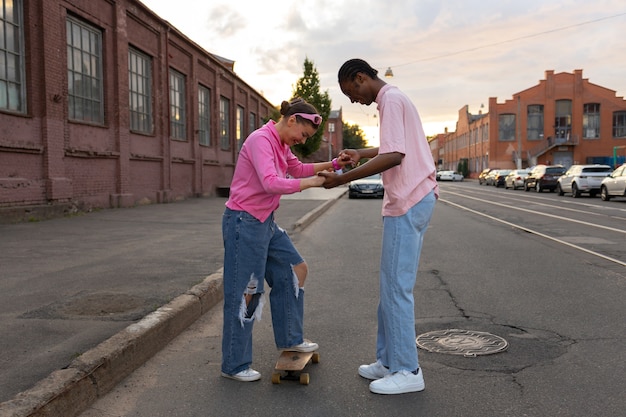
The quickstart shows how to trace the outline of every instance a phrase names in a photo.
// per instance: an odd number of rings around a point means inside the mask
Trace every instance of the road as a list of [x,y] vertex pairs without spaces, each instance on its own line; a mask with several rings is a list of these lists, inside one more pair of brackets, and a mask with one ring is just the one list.
[[[254,328],[254,367],[264,375],[259,383],[244,384],[219,377],[221,309],[217,306],[105,397],[95,403],[82,417],[132,416],[224,416],[229,415],[272,416],[386,416],[471,417],[618,416],[626,409],[623,375],[626,371],[626,302],[626,269],[612,260],[591,253],[596,251],[623,263],[624,234],[607,230],[591,234],[596,228],[550,217],[538,216],[506,206],[546,210],[546,214],[564,213],[566,208],[593,211],[573,205],[574,199],[484,187],[470,182],[441,185],[441,196],[425,241],[415,294],[416,333],[447,329],[464,329],[485,332],[505,338],[509,345],[505,352],[485,356],[467,357],[420,350],[420,361],[426,380],[425,392],[396,396],[380,396],[369,393],[366,381],[357,375],[358,365],[374,361],[381,224],[379,200],[350,200],[345,196],[294,239],[311,268],[306,287],[305,334],[320,344],[321,362],[310,367],[311,385],[287,384],[271,385],[270,378],[277,355],[273,342],[269,312]],[[603,227],[619,229],[626,204],[615,200],[601,219]],[[597,205],[600,199],[581,199],[579,204]],[[573,236],[580,237],[575,245],[594,250],[580,250],[571,245]],[[616,249],[607,242],[591,242],[593,237],[615,242]]]
[[567,196],[558,196],[557,193],[514,190],[487,186],[476,186],[475,182],[468,182],[462,183],[443,183],[445,192],[442,199],[445,203],[467,211],[482,215],[490,219],[551,240],[562,245],[563,249],[585,252],[608,262],[605,267],[621,269],[626,265],[626,199],[617,199],[606,202],[597,197],[583,197],[575,199]]

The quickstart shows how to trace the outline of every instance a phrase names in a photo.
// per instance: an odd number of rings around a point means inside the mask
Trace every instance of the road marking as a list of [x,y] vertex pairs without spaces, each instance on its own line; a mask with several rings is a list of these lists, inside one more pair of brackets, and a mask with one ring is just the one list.
[[[448,193],[459,196],[459,197],[478,201],[489,204],[517,210],[548,217],[580,224],[587,226],[594,227],[618,233],[626,234],[626,230],[605,226],[587,222],[560,216],[546,213],[537,212],[537,211],[510,205],[494,202],[453,192],[446,191],[443,193]],[[567,208],[563,208],[564,210],[568,210]]]
[[[542,233],[498,218],[460,205],[444,199],[439,198],[439,201],[452,206],[459,208],[504,224],[512,227],[544,238],[558,243],[584,252],[601,258],[620,265],[626,267],[626,263],[619,260],[579,246]],[[559,216],[550,216],[554,218]]]

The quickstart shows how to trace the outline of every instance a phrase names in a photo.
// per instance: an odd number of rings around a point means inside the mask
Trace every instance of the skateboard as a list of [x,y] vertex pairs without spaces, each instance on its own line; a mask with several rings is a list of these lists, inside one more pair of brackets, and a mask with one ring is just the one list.
[[276,363],[274,371],[272,375],[272,384],[280,384],[281,380],[293,380],[298,381],[303,385],[308,385],[310,379],[309,374],[305,372],[301,372],[309,362],[319,363],[320,359],[320,354],[317,352],[298,352],[285,350],[280,355]]

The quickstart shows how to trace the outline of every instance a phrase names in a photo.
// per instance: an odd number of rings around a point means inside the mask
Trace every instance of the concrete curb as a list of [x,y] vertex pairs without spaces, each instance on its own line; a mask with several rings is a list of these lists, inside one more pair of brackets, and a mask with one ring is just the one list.
[[[223,267],[209,276],[202,282],[142,319],[114,335],[97,346],[78,357],[65,369],[55,371],[31,388],[18,394],[12,399],[0,404],[0,417],[74,417],[79,415],[99,398],[104,396],[120,382],[159,351],[205,313],[223,299]],[[301,231],[309,225],[346,193],[345,192],[325,202],[296,221],[291,231]]]
[[191,289],[137,322],[129,326],[80,356],[71,363],[68,368],[55,371],[28,390],[20,393],[10,400],[0,404],[0,417],[28,417],[59,416],[70,417],[77,416],[100,397],[107,393],[126,377],[164,347],[190,325],[220,301],[223,296],[223,267]]
[[292,231],[300,231],[304,229],[309,225],[336,202],[340,198],[348,191],[347,187],[346,190],[340,194],[335,198],[328,200],[323,204],[319,206],[302,217],[293,225]]

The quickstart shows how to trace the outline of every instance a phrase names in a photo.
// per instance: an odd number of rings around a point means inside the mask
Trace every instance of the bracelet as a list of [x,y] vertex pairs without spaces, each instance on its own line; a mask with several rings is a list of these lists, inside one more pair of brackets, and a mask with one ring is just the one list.
[[341,168],[337,161],[337,158],[335,158],[331,160],[333,168],[336,171],[340,170]]

